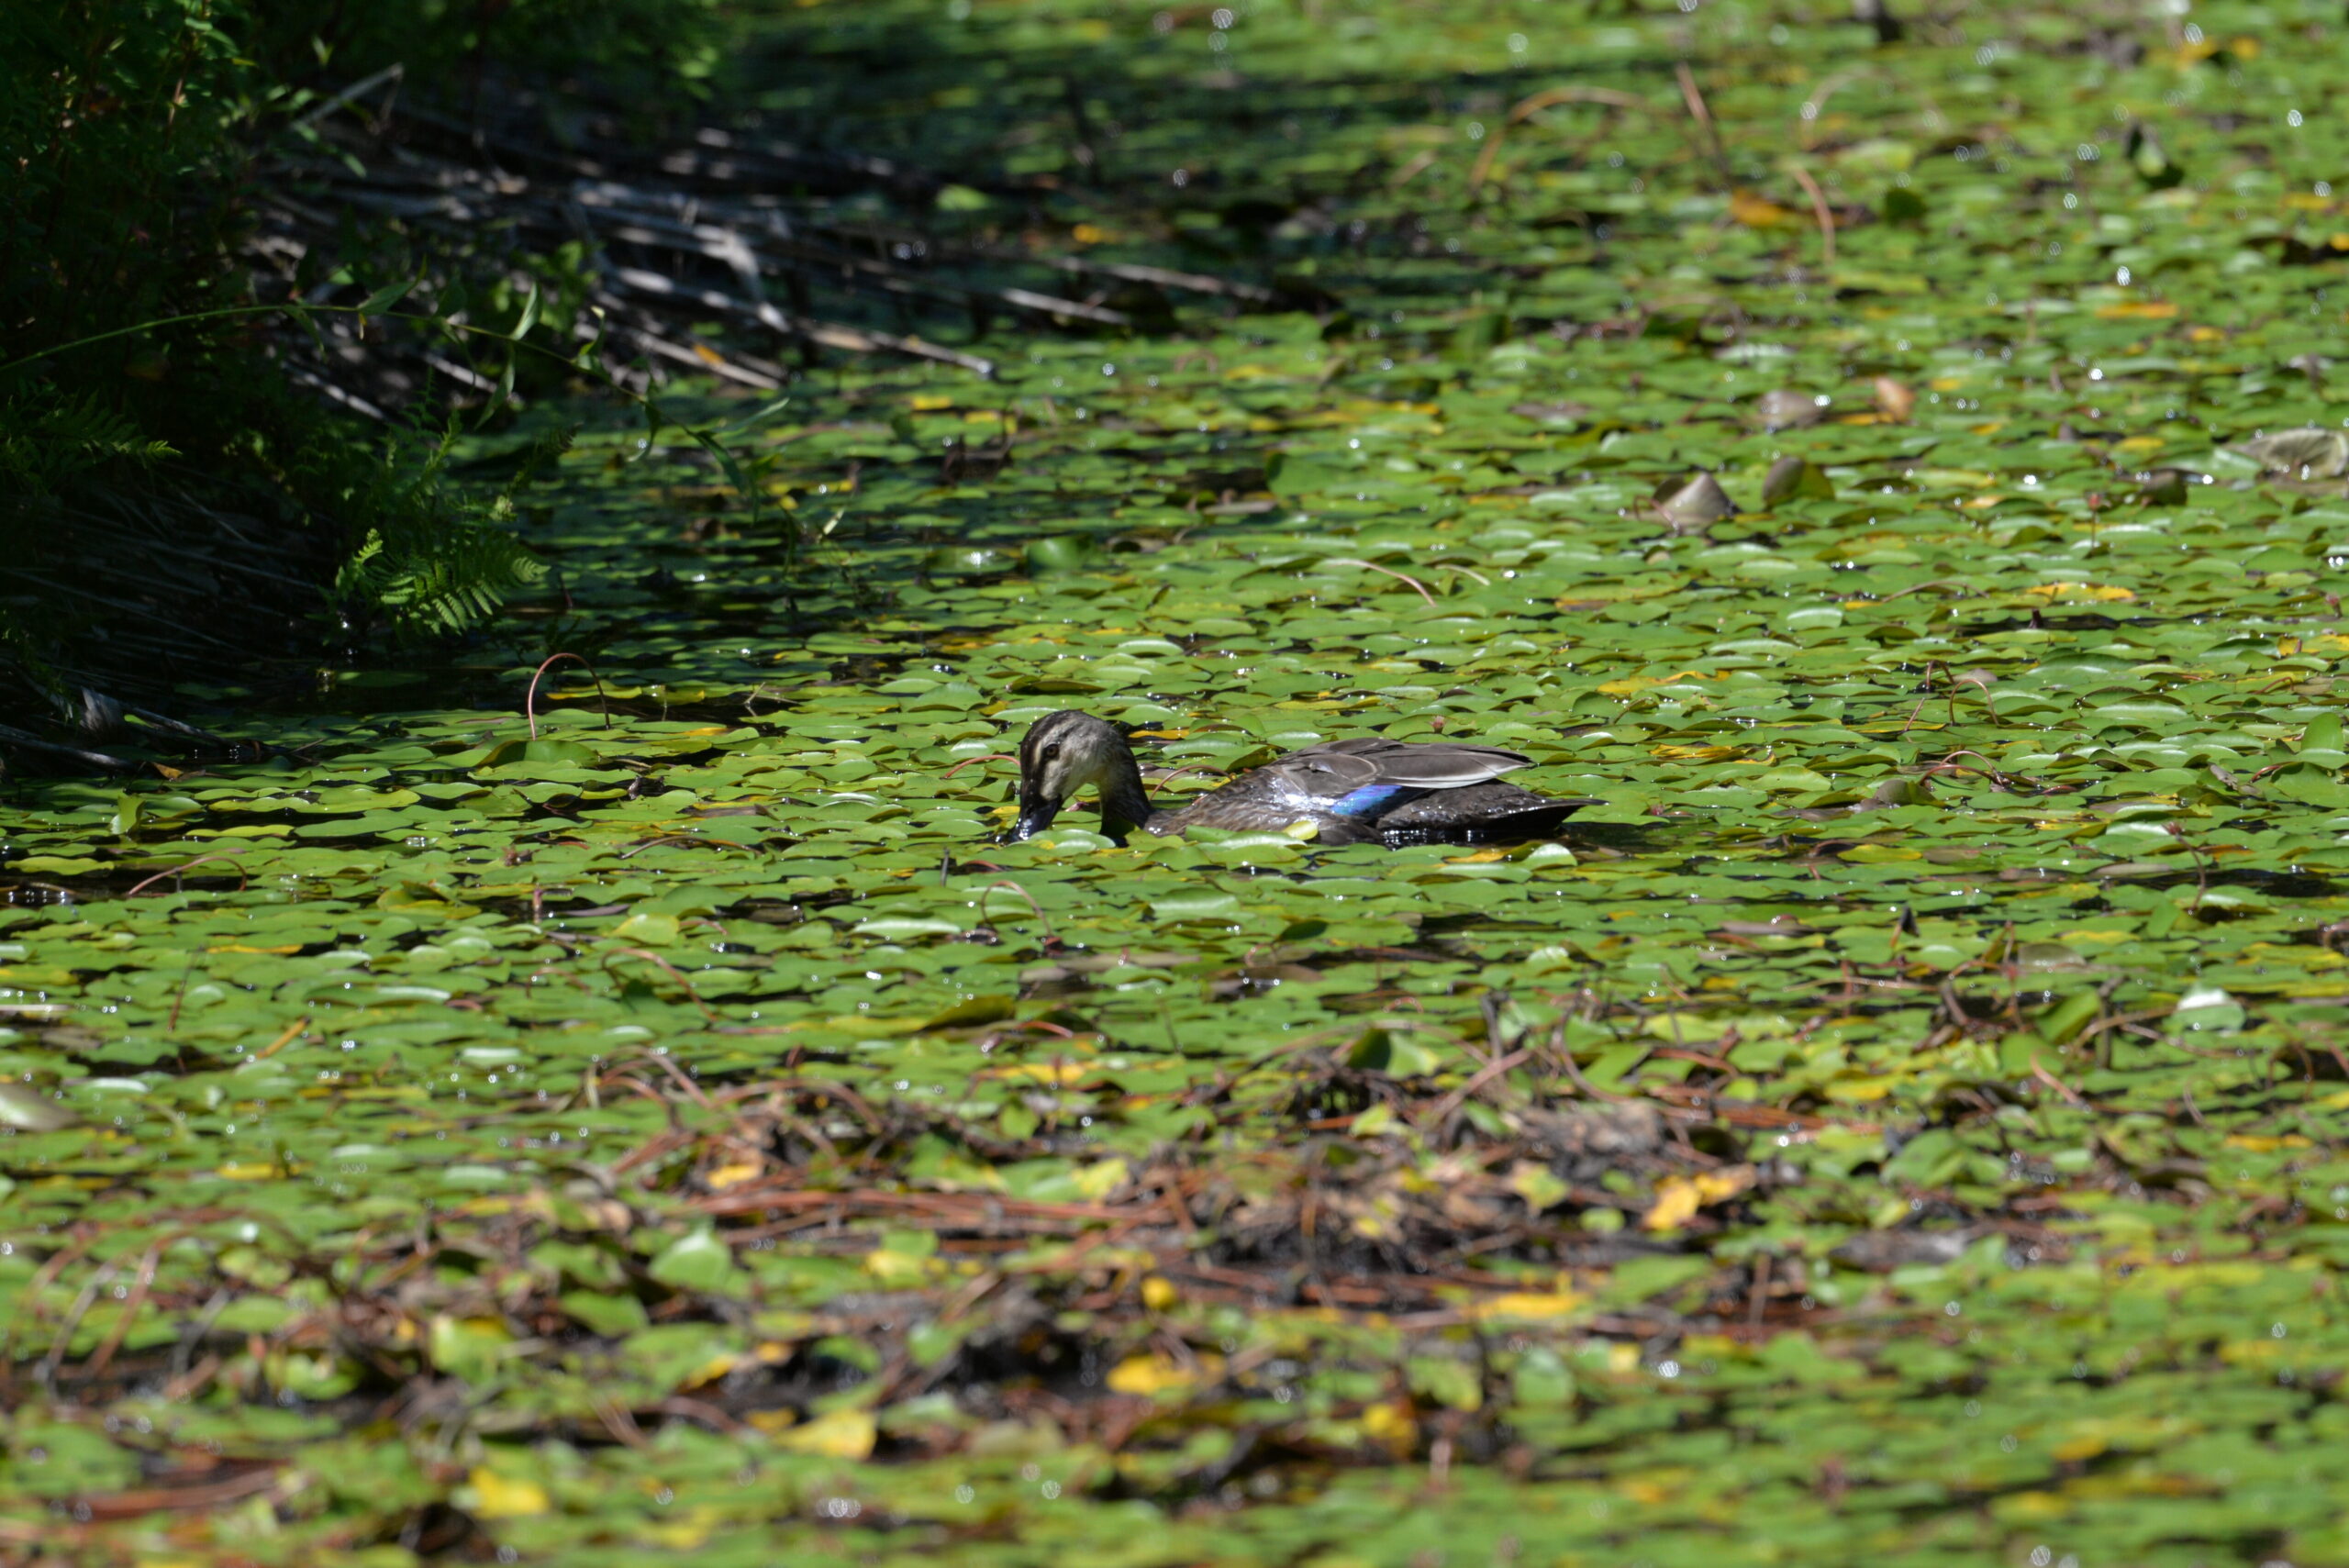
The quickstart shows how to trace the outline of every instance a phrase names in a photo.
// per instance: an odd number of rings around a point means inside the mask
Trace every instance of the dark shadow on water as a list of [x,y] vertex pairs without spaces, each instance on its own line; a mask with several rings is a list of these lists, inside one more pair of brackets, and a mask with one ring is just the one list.
[[[819,181],[781,198],[833,202],[886,253],[899,227],[918,221],[974,266],[990,247],[1042,241],[1041,254],[1144,263],[1275,292],[1271,297],[1183,294],[1171,312],[1136,312],[1141,333],[1161,342],[1198,331],[1251,333],[1251,311],[1282,313],[1278,335],[1347,336],[1373,300],[1447,309],[1504,270],[1444,245],[1469,218],[1454,202],[1395,195],[1383,163],[1299,171],[1298,149],[1366,128],[1429,125],[1531,90],[1513,72],[1428,74],[1406,59],[1391,72],[1267,83],[1248,76],[1243,24],[1228,56],[1209,56],[1208,20],[1182,11],[1163,31],[1136,12],[1097,42],[1041,44],[985,12],[955,23],[929,9],[884,5],[787,13],[751,41],[711,116],[737,138],[788,142],[827,156],[880,157],[912,173],[858,197]],[[908,611],[926,631],[874,636],[855,654],[817,644],[854,633],[908,596],[1019,582],[1040,532],[1031,495],[993,485],[996,473],[930,452],[911,461],[785,459],[795,483],[951,490],[923,504],[939,520],[914,526],[854,512],[824,550],[807,550],[775,517],[735,538],[731,518],[688,496],[723,480],[712,458],[674,435],[638,469],[574,468],[530,495],[520,530],[555,569],[548,592],[469,639],[326,651],[327,680],[298,660],[270,673],[172,666],[174,709],[231,735],[273,740],[295,729],[361,740],[395,735],[401,716],[462,708],[518,714],[525,672],[549,654],[665,643],[677,650],[664,684],[709,694],[622,700],[622,712],[729,722],[744,688],[877,680],[967,627],[941,624],[933,604]],[[1294,507],[1274,499],[1261,514],[1214,516],[1213,506],[1262,502],[1277,435],[1139,431],[1090,449],[1080,478],[1065,450],[1008,458],[1066,469],[1056,532],[1089,541],[1085,570],[1105,571],[1206,530],[1237,549],[1297,528]],[[1116,328],[905,318],[894,306],[854,320],[981,346],[1014,370],[1022,342],[1120,340]],[[1372,397],[1431,396],[1461,371],[1425,355],[1433,339],[1396,328],[1386,341],[1402,370],[1345,364],[1326,391]],[[832,359],[799,369],[793,421],[880,417],[832,373],[888,373],[890,366]],[[544,402],[454,465],[486,477],[532,434],[577,417],[618,427],[634,417]],[[734,417],[742,400],[679,395],[667,399],[674,418]],[[200,749],[151,746],[131,754],[184,766],[228,762]],[[986,195],[966,218],[941,212],[937,195],[950,183]],[[1144,487],[1171,502],[1148,519],[1109,517]],[[1083,224],[1119,230],[1111,241],[1074,243]],[[640,651],[614,661],[641,676],[656,667]],[[1339,527],[1375,519],[1370,506],[1344,517],[1317,507]],[[729,662],[710,652],[718,643],[750,651]],[[949,546],[976,569],[941,560]]]

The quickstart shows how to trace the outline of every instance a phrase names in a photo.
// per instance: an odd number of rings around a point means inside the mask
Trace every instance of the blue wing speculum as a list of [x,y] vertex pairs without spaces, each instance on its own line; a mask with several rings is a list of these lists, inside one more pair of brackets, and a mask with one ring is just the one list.
[[1320,809],[1337,816],[1364,820],[1373,820],[1396,807],[1428,793],[1425,789],[1398,784],[1369,784],[1321,804]]

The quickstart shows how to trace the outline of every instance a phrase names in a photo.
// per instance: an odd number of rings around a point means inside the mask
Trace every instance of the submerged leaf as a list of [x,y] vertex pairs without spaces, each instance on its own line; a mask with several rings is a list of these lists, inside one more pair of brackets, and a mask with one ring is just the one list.
[[1675,533],[1695,533],[1725,517],[1735,515],[1738,509],[1711,474],[1699,472],[1661,501],[1661,510]]
[[0,1125],[29,1132],[53,1131],[72,1125],[76,1118],[71,1111],[29,1089],[15,1084],[0,1084]]
[[2238,450],[2258,463],[2263,473],[2307,480],[2337,478],[2349,472],[2349,432],[2318,428],[2300,428],[2272,432],[2242,443]]
[[1789,500],[1811,498],[1831,498],[1834,494],[1832,484],[1817,465],[1800,457],[1787,455],[1775,461],[1765,475],[1761,491],[1764,507],[1772,507]]
[[1828,402],[1826,398],[1791,389],[1781,388],[1764,393],[1753,404],[1751,416],[1762,428],[1768,431],[1806,428],[1816,425],[1824,417]]

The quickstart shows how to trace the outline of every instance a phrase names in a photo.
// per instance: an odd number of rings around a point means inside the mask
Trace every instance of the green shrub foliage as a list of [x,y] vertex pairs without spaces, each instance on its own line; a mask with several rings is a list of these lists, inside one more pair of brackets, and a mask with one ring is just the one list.
[[313,97],[387,63],[406,66],[410,92],[454,105],[486,69],[519,72],[554,86],[588,71],[625,91],[631,82],[690,85],[712,61],[709,0],[383,0],[330,9],[280,0],[30,0],[0,7],[0,706],[15,707],[86,662],[94,622],[121,615],[233,622],[239,608],[202,591],[203,575],[175,582],[141,543],[87,523],[127,497],[169,494],[239,524],[197,549],[263,549],[317,581],[316,621],[450,632],[476,625],[540,569],[501,524],[506,501],[478,502],[443,481],[431,439],[357,432],[270,363],[271,320],[237,254],[254,150]]

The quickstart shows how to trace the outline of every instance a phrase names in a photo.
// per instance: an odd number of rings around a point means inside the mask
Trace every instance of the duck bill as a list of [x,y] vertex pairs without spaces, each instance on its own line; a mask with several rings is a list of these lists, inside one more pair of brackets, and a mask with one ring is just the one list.
[[1009,836],[1012,842],[1023,840],[1050,827],[1064,803],[1038,796],[1022,795],[1019,815]]

